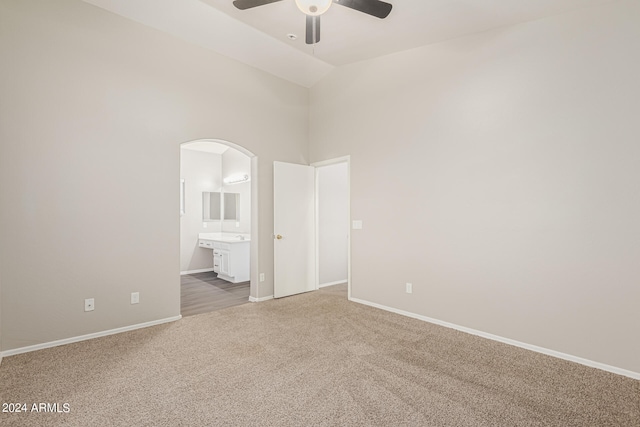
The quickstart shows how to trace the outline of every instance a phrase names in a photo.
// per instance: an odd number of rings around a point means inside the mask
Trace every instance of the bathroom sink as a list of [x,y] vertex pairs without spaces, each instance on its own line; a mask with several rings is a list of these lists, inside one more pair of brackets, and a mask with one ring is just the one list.
[[222,236],[224,237],[222,237],[215,239],[211,239],[215,241],[228,242],[239,242],[250,241],[250,239],[248,238],[231,236],[227,237]]
[[250,241],[250,236],[244,234],[222,233],[199,233],[199,239],[204,240],[210,240],[214,241],[227,243],[240,242],[246,242]]

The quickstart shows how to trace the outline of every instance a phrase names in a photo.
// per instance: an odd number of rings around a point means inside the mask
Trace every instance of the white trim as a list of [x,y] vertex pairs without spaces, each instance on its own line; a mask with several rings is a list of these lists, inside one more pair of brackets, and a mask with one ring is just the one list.
[[215,270],[212,268],[207,268],[205,269],[199,269],[195,270],[181,271],[180,274],[181,276],[184,275],[194,274],[199,273],[208,272],[212,272]]
[[5,357],[30,352],[73,343],[87,340],[111,335],[134,330],[148,327],[180,320],[183,316],[179,315],[173,317],[137,324],[104,331],[54,341],[28,346],[4,351],[0,353],[0,357]]
[[347,296],[350,300],[352,294],[351,292],[352,286],[351,247],[351,226],[352,222],[351,215],[351,169],[350,156],[346,156],[347,158],[347,197],[348,207],[347,205],[348,213],[348,245],[347,268],[348,266],[347,275]]
[[320,289],[320,268],[319,245],[320,241],[319,226],[319,211],[320,207],[319,198],[319,167],[313,164],[310,166],[314,167],[314,237],[315,273],[314,278],[315,290]]
[[251,172],[252,176],[251,185],[251,220],[250,267],[250,295],[259,295],[260,288],[259,273],[259,245],[260,241],[259,224],[259,188],[258,184],[259,170],[259,164],[258,157],[254,155],[251,159]]
[[249,301],[252,302],[262,302],[274,299],[274,296],[272,295],[268,296],[259,298],[256,298],[252,296],[249,297]]
[[511,345],[539,353],[577,363],[616,374],[640,380],[640,373],[635,372],[568,354],[530,344],[525,343],[507,338],[447,322],[386,306],[360,299],[354,298],[349,298],[349,300],[358,303],[420,320],[456,330],[488,339]]
[[349,281],[346,279],[342,279],[344,280],[339,280],[337,281],[320,284],[318,285],[320,289],[321,288],[335,285],[347,283]]
[[349,163],[350,159],[350,155],[345,155],[347,156],[337,157],[339,158],[330,159],[322,161],[315,162],[310,164],[310,166],[316,167],[320,167],[332,165],[340,163]]

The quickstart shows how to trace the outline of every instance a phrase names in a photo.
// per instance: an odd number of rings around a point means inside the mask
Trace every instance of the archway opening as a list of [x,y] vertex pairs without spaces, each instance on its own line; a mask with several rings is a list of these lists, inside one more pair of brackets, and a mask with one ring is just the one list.
[[258,294],[258,238],[257,157],[247,149],[231,142],[217,139],[202,139],[181,143],[180,148],[180,267],[181,289],[181,315],[186,316],[213,311],[230,306],[242,304],[251,300]]

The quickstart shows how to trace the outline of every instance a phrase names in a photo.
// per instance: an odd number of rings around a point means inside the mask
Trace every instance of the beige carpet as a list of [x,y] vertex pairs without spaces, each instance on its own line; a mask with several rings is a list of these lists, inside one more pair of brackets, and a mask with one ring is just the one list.
[[344,288],[326,290],[258,304],[249,304],[187,318],[178,322],[21,355],[4,358],[0,371],[0,402],[35,403],[69,403],[70,413],[0,413],[0,426],[10,426],[374,426],[640,426],[640,381],[634,380],[491,341],[346,301]]

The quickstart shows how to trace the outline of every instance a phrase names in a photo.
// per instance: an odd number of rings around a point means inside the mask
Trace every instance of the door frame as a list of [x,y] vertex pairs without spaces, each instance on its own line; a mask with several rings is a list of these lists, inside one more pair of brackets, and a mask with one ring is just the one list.
[[[249,150],[240,145],[225,140],[212,138],[202,138],[181,142],[178,146],[178,151],[183,144],[195,142],[210,142],[222,144],[241,152],[250,158],[250,164],[251,178],[250,182],[251,194],[251,229],[250,252],[250,292],[249,301],[258,301],[259,289],[259,197],[258,189],[259,187],[258,156]],[[178,157],[178,162],[180,162],[181,154],[179,150]]]
[[350,155],[340,157],[317,162],[309,164],[315,169],[315,259],[316,268],[315,275],[315,289],[318,290],[320,284],[319,273],[320,269],[319,250],[319,204],[318,169],[324,167],[342,163],[346,163],[347,167],[347,217],[348,224],[347,247],[347,276],[348,298],[351,301],[351,180],[350,176],[351,174]]

